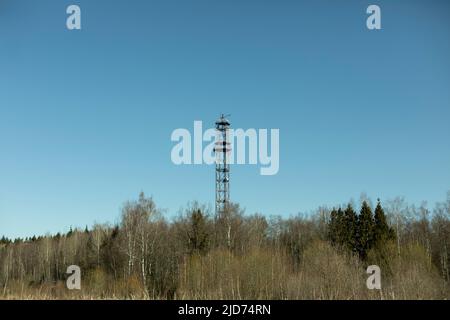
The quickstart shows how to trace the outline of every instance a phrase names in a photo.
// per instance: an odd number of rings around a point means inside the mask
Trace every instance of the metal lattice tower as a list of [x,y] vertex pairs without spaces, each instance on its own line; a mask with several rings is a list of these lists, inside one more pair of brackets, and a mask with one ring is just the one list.
[[229,185],[230,179],[230,167],[229,160],[231,149],[229,138],[230,122],[224,117],[226,116],[222,114],[220,118],[215,122],[216,128],[216,140],[214,149],[216,162],[215,171],[215,210],[216,216],[222,216],[228,206],[230,199]]

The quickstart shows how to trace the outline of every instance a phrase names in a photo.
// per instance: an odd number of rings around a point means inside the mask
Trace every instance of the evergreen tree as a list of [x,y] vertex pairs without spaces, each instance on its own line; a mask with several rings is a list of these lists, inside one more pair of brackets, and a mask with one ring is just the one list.
[[363,201],[360,213],[358,220],[358,242],[357,244],[358,252],[361,258],[364,259],[366,258],[368,250],[372,247],[373,243],[374,222],[372,212],[370,207],[366,201]]
[[66,237],[70,237],[73,233],[73,230],[71,225],[70,228],[67,234],[66,233]]
[[347,236],[347,232],[344,214],[341,208],[337,209],[333,209],[330,214],[330,220],[328,230],[329,228],[328,235],[329,239],[333,245],[344,246],[346,243]]
[[357,250],[357,236],[358,222],[358,218],[357,214],[352,207],[350,202],[344,212],[344,220],[345,234],[344,243],[347,248],[354,252],[358,251]]
[[330,213],[330,220],[328,224],[328,238],[330,242],[334,245],[336,245],[338,242],[337,221],[338,219],[337,213],[337,210],[333,209]]
[[341,208],[338,208],[337,213],[337,223],[336,227],[337,233],[337,241],[340,246],[345,246],[347,237],[347,232],[345,220],[344,213]]
[[385,241],[393,239],[395,237],[393,229],[389,227],[387,221],[386,216],[382,207],[379,198],[377,204],[375,211],[374,218],[374,227],[373,236],[374,246],[382,246]]
[[191,227],[188,233],[189,241],[189,249],[190,253],[203,253],[207,250],[209,236],[207,231],[205,218],[200,209],[192,211],[191,220]]

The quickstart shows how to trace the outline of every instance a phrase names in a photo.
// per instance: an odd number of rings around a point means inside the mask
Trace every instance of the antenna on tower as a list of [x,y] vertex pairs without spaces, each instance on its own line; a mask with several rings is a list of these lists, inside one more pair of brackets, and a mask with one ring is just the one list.
[[230,199],[230,191],[229,187],[230,179],[230,172],[229,153],[231,152],[231,148],[229,140],[229,130],[231,125],[227,118],[225,118],[231,116],[222,114],[219,119],[215,123],[216,133],[217,135],[214,150],[216,158],[215,173],[215,212],[218,217],[222,216],[228,207]]

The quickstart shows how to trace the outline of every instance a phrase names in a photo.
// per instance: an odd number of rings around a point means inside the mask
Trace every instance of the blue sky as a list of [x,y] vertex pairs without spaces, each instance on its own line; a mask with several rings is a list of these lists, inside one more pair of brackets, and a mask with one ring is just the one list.
[[[177,128],[192,128],[194,119],[212,124],[220,113],[230,113],[234,128],[280,128],[280,172],[274,176],[260,176],[258,166],[233,166],[230,197],[252,213],[289,215],[313,210],[319,206],[340,204],[365,192],[372,198],[390,199],[401,195],[414,204],[426,199],[431,203],[442,200],[450,186],[450,22],[448,1],[342,1],[202,0],[126,1],[0,0],[0,233],[11,237],[67,231],[70,226],[83,226],[98,222],[117,222],[123,202],[137,197],[140,190],[152,196],[169,218],[190,200],[214,204],[214,169],[209,166],[174,166],[170,159],[172,131]],[[366,27],[366,7],[375,2],[382,9],[382,31],[369,31]],[[77,3],[82,9],[82,31],[66,30],[66,6]]]

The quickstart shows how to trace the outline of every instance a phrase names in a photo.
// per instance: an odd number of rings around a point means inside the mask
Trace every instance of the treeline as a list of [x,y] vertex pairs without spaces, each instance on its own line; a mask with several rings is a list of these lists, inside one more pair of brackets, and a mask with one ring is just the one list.
[[[268,218],[260,214],[248,215],[235,203],[221,216],[214,216],[207,207],[192,202],[176,219],[166,220],[153,200],[141,193],[138,199],[124,204],[119,225],[95,224],[92,228],[72,229],[67,233],[11,240],[4,237],[0,238],[0,298],[67,298],[194,299],[450,299],[449,281],[450,277],[448,250],[450,246],[450,192],[445,202],[436,204],[432,212],[424,204],[417,208],[398,198],[383,205],[378,199],[375,210],[367,198],[358,206],[352,203],[332,208],[319,208],[314,214],[293,216],[289,218],[273,217]],[[366,267],[374,264],[380,266],[382,273],[382,290],[368,290],[366,286]],[[82,273],[81,290],[70,291],[66,288],[67,268],[71,265],[79,265]]]
[[362,260],[366,259],[368,254],[372,248],[383,250],[388,241],[395,240],[396,236],[393,228],[388,225],[386,216],[379,199],[373,216],[372,210],[365,199],[362,203],[360,214],[358,216],[350,203],[344,210],[340,208],[331,210],[330,219],[328,226],[329,239],[333,245],[337,245],[347,249],[357,254]]

